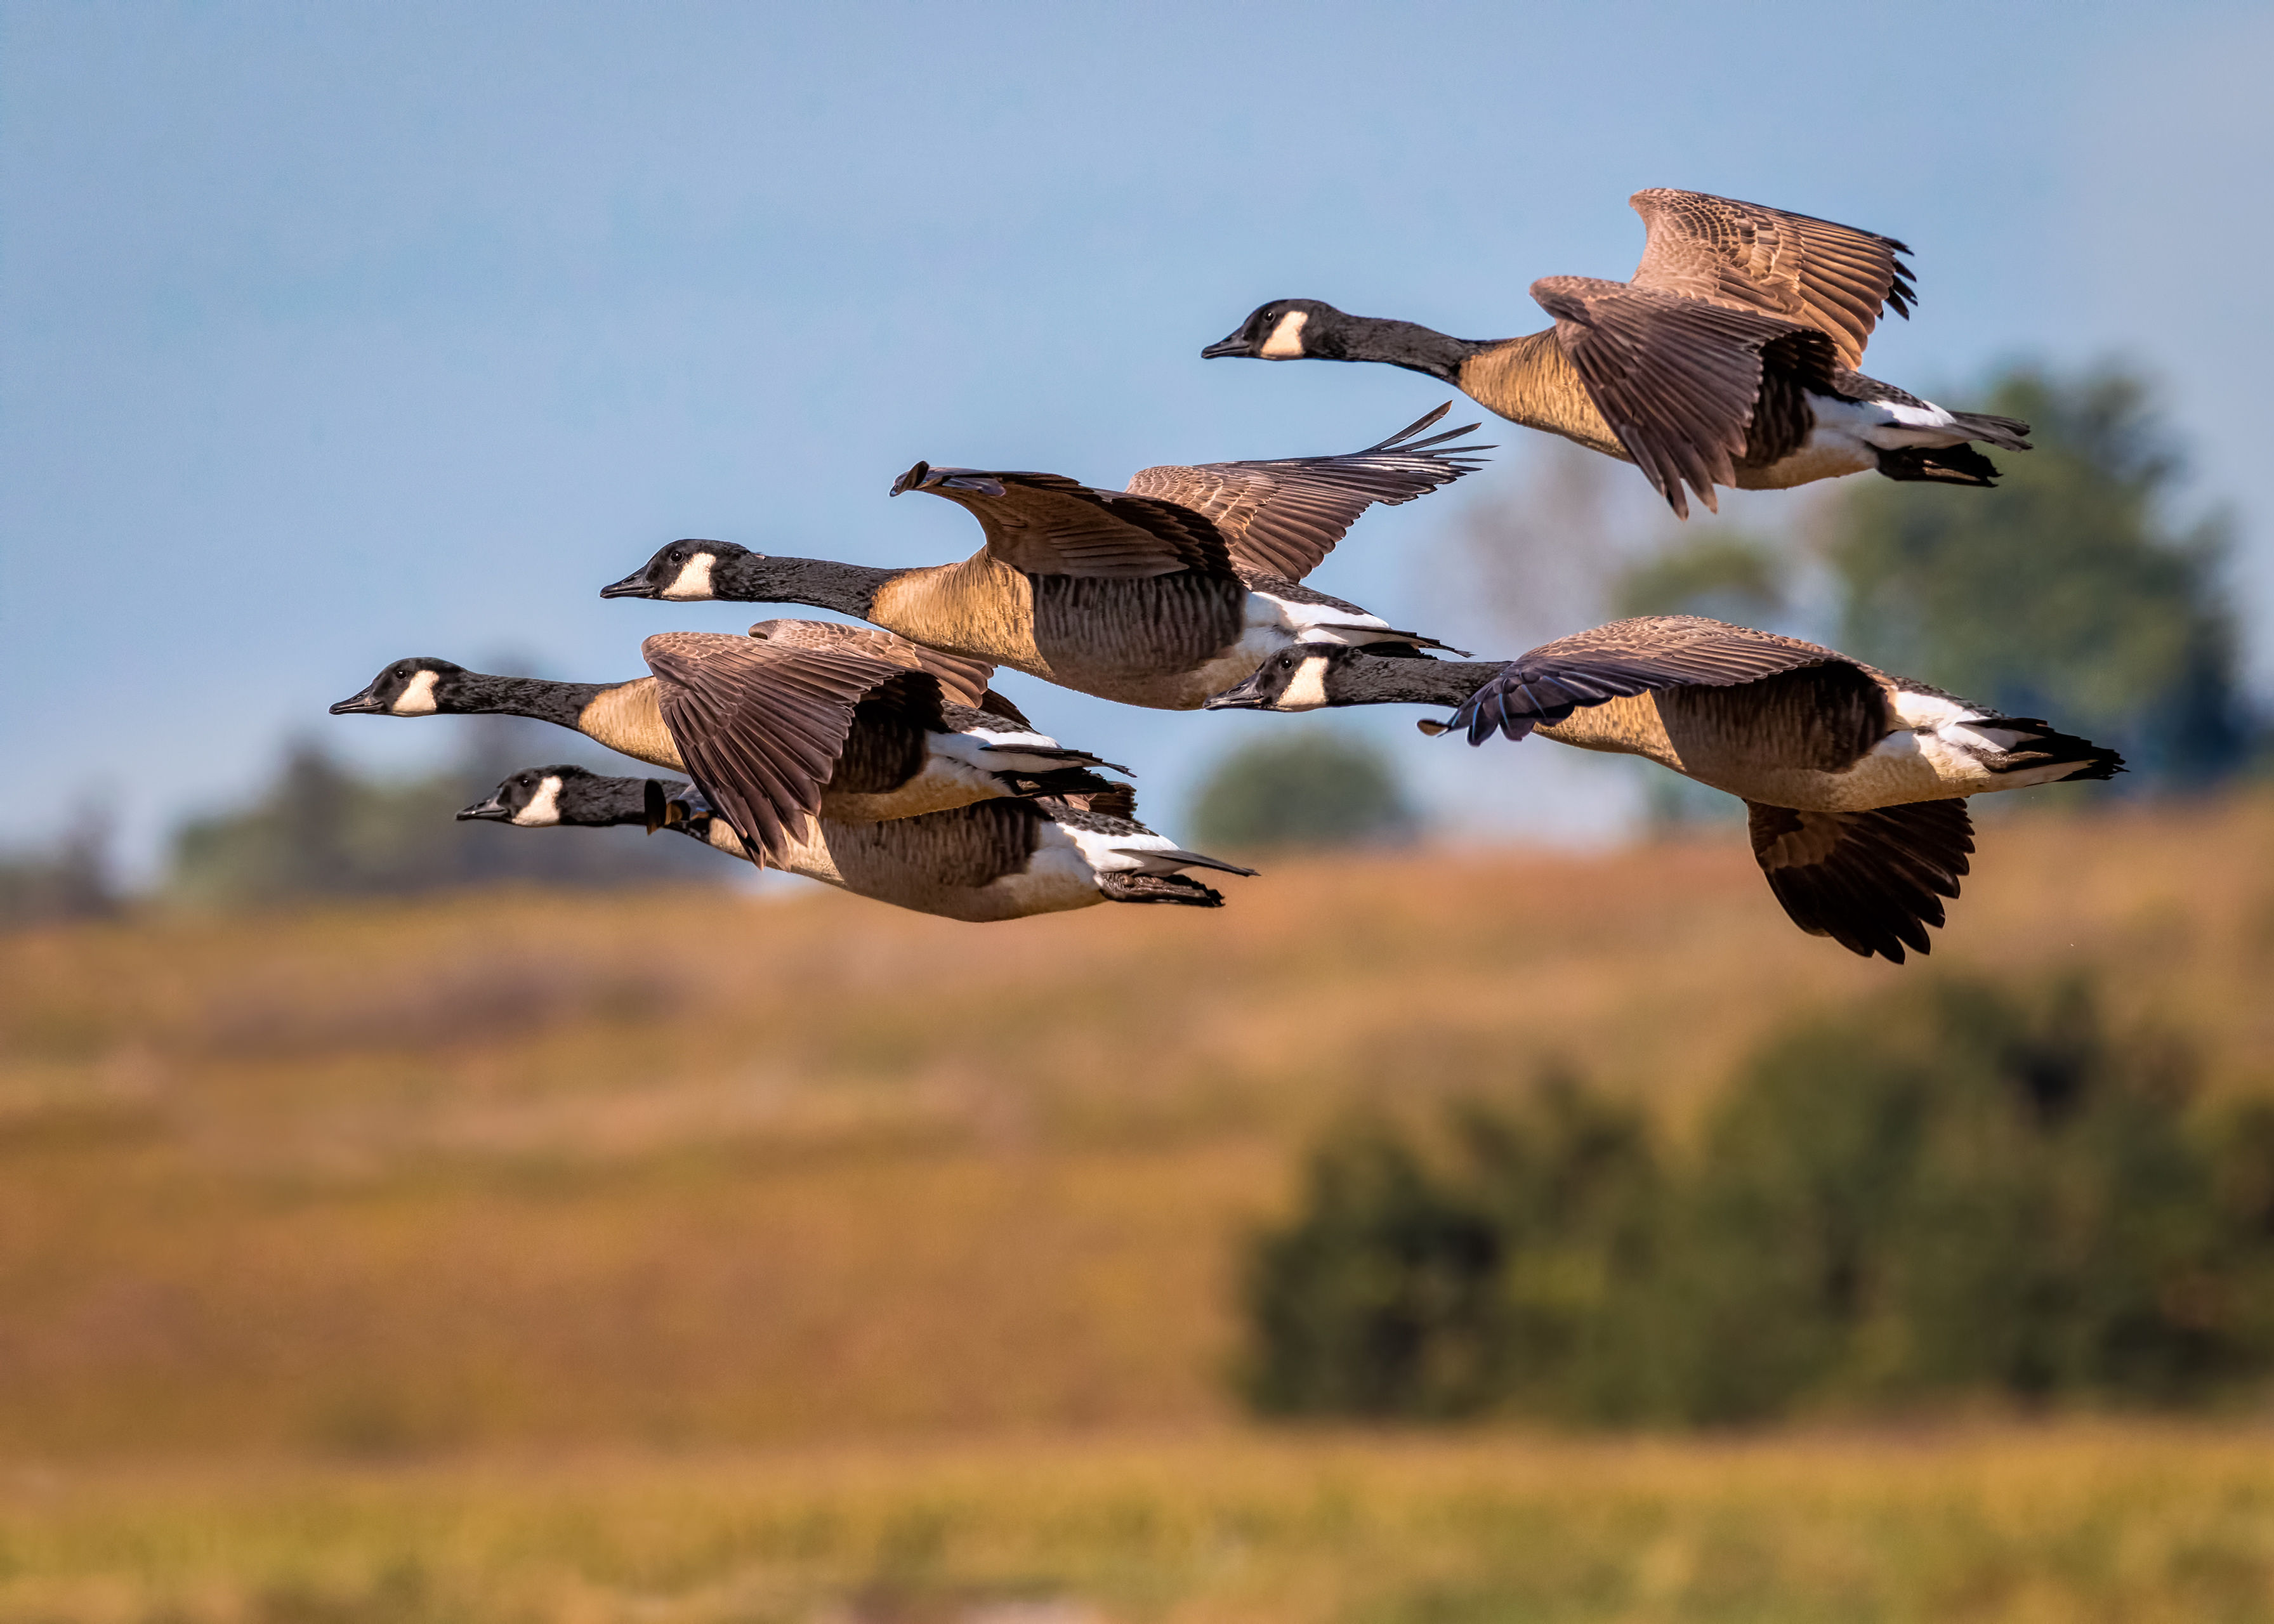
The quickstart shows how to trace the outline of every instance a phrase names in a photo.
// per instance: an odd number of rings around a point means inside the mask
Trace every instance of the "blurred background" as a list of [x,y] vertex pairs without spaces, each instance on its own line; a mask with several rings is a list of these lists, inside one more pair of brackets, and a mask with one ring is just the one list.
[[[2274,1618],[2274,517],[2250,441],[2274,342],[2258,305],[2274,24],[2256,7],[1579,8],[0,5],[0,653],[16,788],[0,825],[0,1620],[791,1620]],[[1645,185],[1706,189],[1857,223],[1910,243],[1922,302],[1874,339],[1877,376],[2037,425],[1996,493],[1850,481],[1747,496],[1677,525],[1630,470],[1490,419],[1486,471],[1360,525],[1314,582],[1462,647],[1505,655],[1620,613],[1687,609],[1792,632],[2122,748],[2130,775],[1979,804],[1981,853],[1929,962],[1868,965],[1788,927],[1746,852],[1737,803],[1623,761],[1416,736],[1410,712],[1285,717],[1132,711],[1006,675],[1002,687],[1061,740],[1134,764],[1148,822],[1266,868],[1217,915],[1121,908],[976,930],[737,870],[683,840],[456,825],[448,815],[519,766],[606,758],[538,723],[328,718],[323,710],[404,654],[586,680],[632,676],[650,631],[740,628],[756,608],[599,602],[596,590],[682,534],[880,565],[948,560],[977,545],[964,515],[884,493],[916,458],[1122,481],[1144,464],[1355,449],[1447,397],[1395,369],[1209,365],[1197,353],[1267,297],[1302,295],[1480,337],[1534,328],[1533,277],[1630,271]]]

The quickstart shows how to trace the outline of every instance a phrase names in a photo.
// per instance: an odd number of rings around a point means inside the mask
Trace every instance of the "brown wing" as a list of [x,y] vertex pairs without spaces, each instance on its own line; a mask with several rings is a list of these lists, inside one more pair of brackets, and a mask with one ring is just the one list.
[[1884,307],[1907,318],[1916,298],[1909,267],[1899,256],[1911,251],[1896,239],[1804,215],[1697,192],[1655,188],[1635,193],[1629,200],[1645,222],[1648,242],[1631,284],[1743,308],[1819,327],[1834,338],[1842,365],[1857,367]]
[[1926,928],[1945,923],[1942,898],[1956,898],[1974,847],[1966,802],[1954,799],[1907,804],[1862,812],[1815,812],[1747,802],[1753,850],[1775,896],[1796,925],[1811,935],[1828,936],[1859,956],[1880,955],[1901,965],[1906,945],[1924,956],[1931,949]]
[[1228,576],[1232,569],[1224,538],[1209,520],[1186,508],[1148,496],[1083,486],[1063,477],[1044,473],[935,468],[920,462],[896,483],[892,493],[913,489],[940,496],[970,510],[983,529],[988,553],[1001,562],[1030,575],[1144,579],[1190,569]]
[[1728,688],[1809,667],[1836,668],[1841,687],[1883,709],[1879,685],[1869,672],[1833,650],[1795,639],[1698,616],[1645,616],[1615,622],[1540,646],[1510,663],[1473,693],[1456,714],[1451,726],[1467,727],[1471,741],[1479,743],[1496,731],[1519,740],[1534,727],[1565,721],[1575,710],[1622,696],[1685,687]]
[[1475,430],[1476,424],[1417,440],[1413,437],[1440,420],[1450,408],[1449,402],[1389,439],[1359,451],[1337,455],[1196,465],[1162,465],[1141,470],[1128,484],[1130,492],[1167,500],[1208,517],[1226,538],[1234,563],[1299,582],[1320,563],[1369,505],[1401,505],[1480,468],[1470,456],[1490,447],[1445,445]]
[[648,637],[642,650],[657,679],[663,717],[692,778],[755,853],[779,860],[808,816],[818,814],[823,792],[835,776],[858,710],[871,692],[892,685],[928,692],[933,716],[938,705],[937,680],[895,665],[842,650],[779,647],[767,641],[715,634],[667,633]]
[[1682,296],[1590,278],[1551,277],[1532,283],[1532,297],[1555,319],[1558,340],[1594,403],[1635,462],[1681,515],[1687,517],[1686,484],[1715,511],[1714,484],[1735,485],[1736,459],[1761,466],[1776,461],[1804,441],[1810,420],[1799,388],[1835,395],[1834,344],[1814,327]]
[[938,650],[880,628],[796,619],[775,619],[757,623],[749,628],[749,636],[787,648],[838,650],[929,673],[938,680],[944,696],[953,702],[988,709],[982,702],[995,668],[989,663]]

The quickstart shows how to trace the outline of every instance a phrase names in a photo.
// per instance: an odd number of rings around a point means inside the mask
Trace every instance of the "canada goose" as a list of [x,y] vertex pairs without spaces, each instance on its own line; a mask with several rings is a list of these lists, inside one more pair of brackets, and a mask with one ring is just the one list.
[[1210,701],[1211,707],[1297,710],[1352,703],[1406,703],[1454,706],[1451,724],[1420,723],[1432,734],[1465,726],[1473,745],[1497,731],[1516,741],[1531,732],[1579,748],[1643,756],[1746,801],[1753,850],[1784,910],[1806,932],[1829,936],[1858,954],[1903,962],[1903,945],[1927,953],[1926,925],[1945,922],[1939,898],[1955,898],[1973,846],[1964,796],[2067,780],[2109,778],[2122,769],[2121,756],[2032,718],[2007,717],[1804,642],[1693,616],[1653,616],[1616,622],[1547,643],[1507,664],[1389,661],[1330,644],[1283,650],[1245,684]]
[[1950,411],[1856,372],[1883,305],[1907,318],[1916,297],[1900,241],[1803,215],[1697,192],[1653,188],[1629,199],[1647,226],[1645,253],[1630,282],[1554,275],[1532,283],[1532,297],[1555,320],[1549,330],[1490,342],[1457,339],[1411,322],[1352,316],[1315,299],[1276,299],[1257,308],[1235,333],[1201,350],[1202,357],[1387,362],[1451,383],[1501,416],[1636,463],[1682,517],[1688,514],[1685,483],[1715,509],[1714,485],[1775,489],[1874,469],[1890,478],[1989,486],[1998,470],[1969,441],[2027,451],[2029,425],[2001,417]]
[[1401,504],[1473,470],[1470,447],[1445,446],[1467,429],[1414,440],[1445,413],[1442,406],[1393,437],[1349,455],[1145,469],[1123,493],[1087,487],[1055,475],[915,466],[892,487],[940,494],[973,512],[987,536],[983,550],[957,565],[899,570],[759,554],[729,543],[693,539],[670,543],[603,597],[802,602],[873,621],[919,643],[1011,667],[1096,696],[1152,708],[1190,709],[1251,673],[1272,650],[1305,637],[1367,644],[1406,655],[1446,645],[1391,627],[1363,609],[1297,584],[1371,503]]
[[[891,822],[848,823],[825,818],[808,820],[773,866],[904,908],[970,921],[1005,920],[1111,902],[1221,906],[1222,894],[1180,871],[1195,867],[1247,876],[1254,871],[1180,850],[1133,820],[1133,798],[1124,786],[1091,797],[985,801]],[[749,854],[730,820],[717,814],[698,789],[683,783],[597,775],[576,765],[532,768],[508,777],[489,798],[458,813],[459,818],[503,821],[519,826],[641,824],[673,828],[736,858]]]
[[945,700],[943,687],[984,694],[985,668],[921,651],[930,669],[870,657],[826,639],[802,646],[778,628],[758,637],[672,632],[650,638],[643,647],[655,676],[610,685],[483,675],[437,658],[394,661],[361,692],[330,707],[333,714],[514,714],[557,723],[644,762],[695,774],[771,857],[797,817],[823,811],[847,823],[913,816],[990,797],[1103,790],[1111,785],[1093,770],[1113,766],[989,711]]

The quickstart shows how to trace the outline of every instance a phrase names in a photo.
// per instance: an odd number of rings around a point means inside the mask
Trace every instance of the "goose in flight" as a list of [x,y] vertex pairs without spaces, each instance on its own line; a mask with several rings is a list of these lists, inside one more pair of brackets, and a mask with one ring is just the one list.
[[1626,620],[1547,643],[1505,664],[1382,660],[1345,646],[1314,645],[1282,650],[1246,683],[1210,700],[1210,707],[1299,710],[1335,705],[1403,703],[1452,707],[1452,721],[1420,723],[1432,734],[1464,728],[1473,745],[1497,733],[1515,741],[1532,733],[1581,748],[1640,756],[1746,801],[1753,851],[1775,896],[1796,925],[1863,954],[1903,962],[1905,946],[1924,955],[1974,850],[1966,796],[2067,780],[2108,778],[2123,769],[2120,756],[2032,718],[2008,717],[1913,680],[1891,676],[1825,647],[1700,617],[1675,615]]
[[1251,673],[1271,651],[1300,640],[1342,642],[1401,657],[1446,645],[1391,626],[1362,608],[1299,584],[1369,506],[1402,504],[1474,470],[1473,447],[1447,446],[1467,428],[1416,439],[1446,413],[1442,406],[1393,437],[1346,455],[1144,469],[1123,492],[1084,486],[1058,475],[915,465],[892,491],[922,491],[958,503],[979,520],[986,543],[972,558],[946,566],[898,570],[760,554],[727,542],[686,539],[662,546],[639,571],[603,590],[603,597],[804,603],[866,620],[914,642],[1118,702],[1160,709],[1191,709]]
[[1127,770],[1062,746],[1020,721],[946,696],[984,697],[989,667],[924,650],[895,650],[901,658],[882,658],[860,651],[859,642],[887,635],[855,628],[852,640],[763,623],[764,635],[660,633],[643,646],[653,676],[620,683],[576,683],[473,673],[444,659],[414,658],[394,661],[362,691],[331,706],[333,714],[509,714],[554,722],[644,762],[690,773],[764,857],[785,851],[802,819],[824,814],[843,823],[907,817],[989,798],[1104,791],[1112,786],[1096,769]]
[[[976,922],[1027,917],[1109,902],[1220,907],[1223,895],[1184,871],[1194,868],[1248,876],[1254,871],[1179,849],[1135,820],[1133,793],[1120,785],[1093,795],[976,801],[956,808],[878,823],[845,823],[825,817],[807,820],[771,865],[868,898],[919,912]],[[735,858],[753,856],[735,826],[689,783],[598,775],[577,765],[531,768],[508,777],[488,798],[459,812],[459,819],[497,821],[518,827],[640,825],[673,829]]]
[[1871,470],[1890,478],[1989,486],[1998,470],[1971,442],[2027,451],[2029,425],[2006,417],[1949,410],[1856,371],[1883,308],[1908,318],[1915,294],[1901,241],[1801,214],[1698,192],[1653,188],[1630,198],[1647,229],[1644,258],[1629,282],[1550,275],[1530,289],[1555,325],[1530,335],[1499,340],[1459,340],[1412,322],[1354,316],[1315,299],[1275,299],[1257,308],[1234,333],[1201,350],[1202,357],[1387,362],[1452,384],[1500,416],[1635,463],[1680,516],[1688,516],[1687,489],[1717,510],[1716,485],[1772,490]]

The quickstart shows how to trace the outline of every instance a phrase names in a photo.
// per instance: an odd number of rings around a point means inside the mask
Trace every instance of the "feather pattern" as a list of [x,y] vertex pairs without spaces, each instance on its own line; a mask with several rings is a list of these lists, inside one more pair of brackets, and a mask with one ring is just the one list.
[[1224,537],[1235,566],[1299,582],[1317,566],[1370,505],[1402,505],[1480,468],[1474,455],[1492,447],[1448,445],[1476,430],[1475,423],[1423,439],[1413,438],[1440,421],[1451,408],[1449,401],[1391,436],[1358,452],[1335,455],[1187,465],[1159,465],[1141,470],[1128,482],[1128,492],[1175,503],[1209,520]]
[[1774,895],[1794,922],[1809,934],[1829,936],[1861,957],[1879,955],[1901,965],[1906,947],[1924,955],[1931,950],[1926,929],[1945,924],[1944,899],[1955,899],[1974,848],[1969,816],[1962,798],[1909,803],[1867,811],[1805,811],[1747,801],[1752,849]]
[[[1688,515],[1685,484],[1716,511],[1715,485],[1735,485],[1738,461],[1773,462],[1804,441],[1812,421],[1803,392],[1834,395],[1836,356],[1831,338],[1817,329],[1773,317],[1667,292],[1592,278],[1559,276],[1533,282],[1534,299],[1555,320],[1557,337],[1591,399],[1635,462],[1683,517]],[[1765,404],[1758,445],[1754,442],[1757,405]]]
[[[924,731],[944,731],[937,678],[841,649],[779,647],[767,641],[711,634],[667,633],[648,637],[642,650],[658,680],[662,712],[690,775],[754,851],[778,860],[808,818],[817,816],[864,701],[888,684],[893,691],[863,719],[888,732],[911,733],[920,763]],[[874,750],[864,742],[863,758],[884,753],[890,741],[881,741]]]
[[1842,365],[1856,367],[1885,308],[1907,319],[1916,297],[1909,266],[1899,257],[1912,251],[1894,238],[1783,210],[1692,192],[1659,188],[1636,192],[1629,200],[1647,228],[1646,246],[1631,284],[1753,311],[1819,328],[1834,338]]

